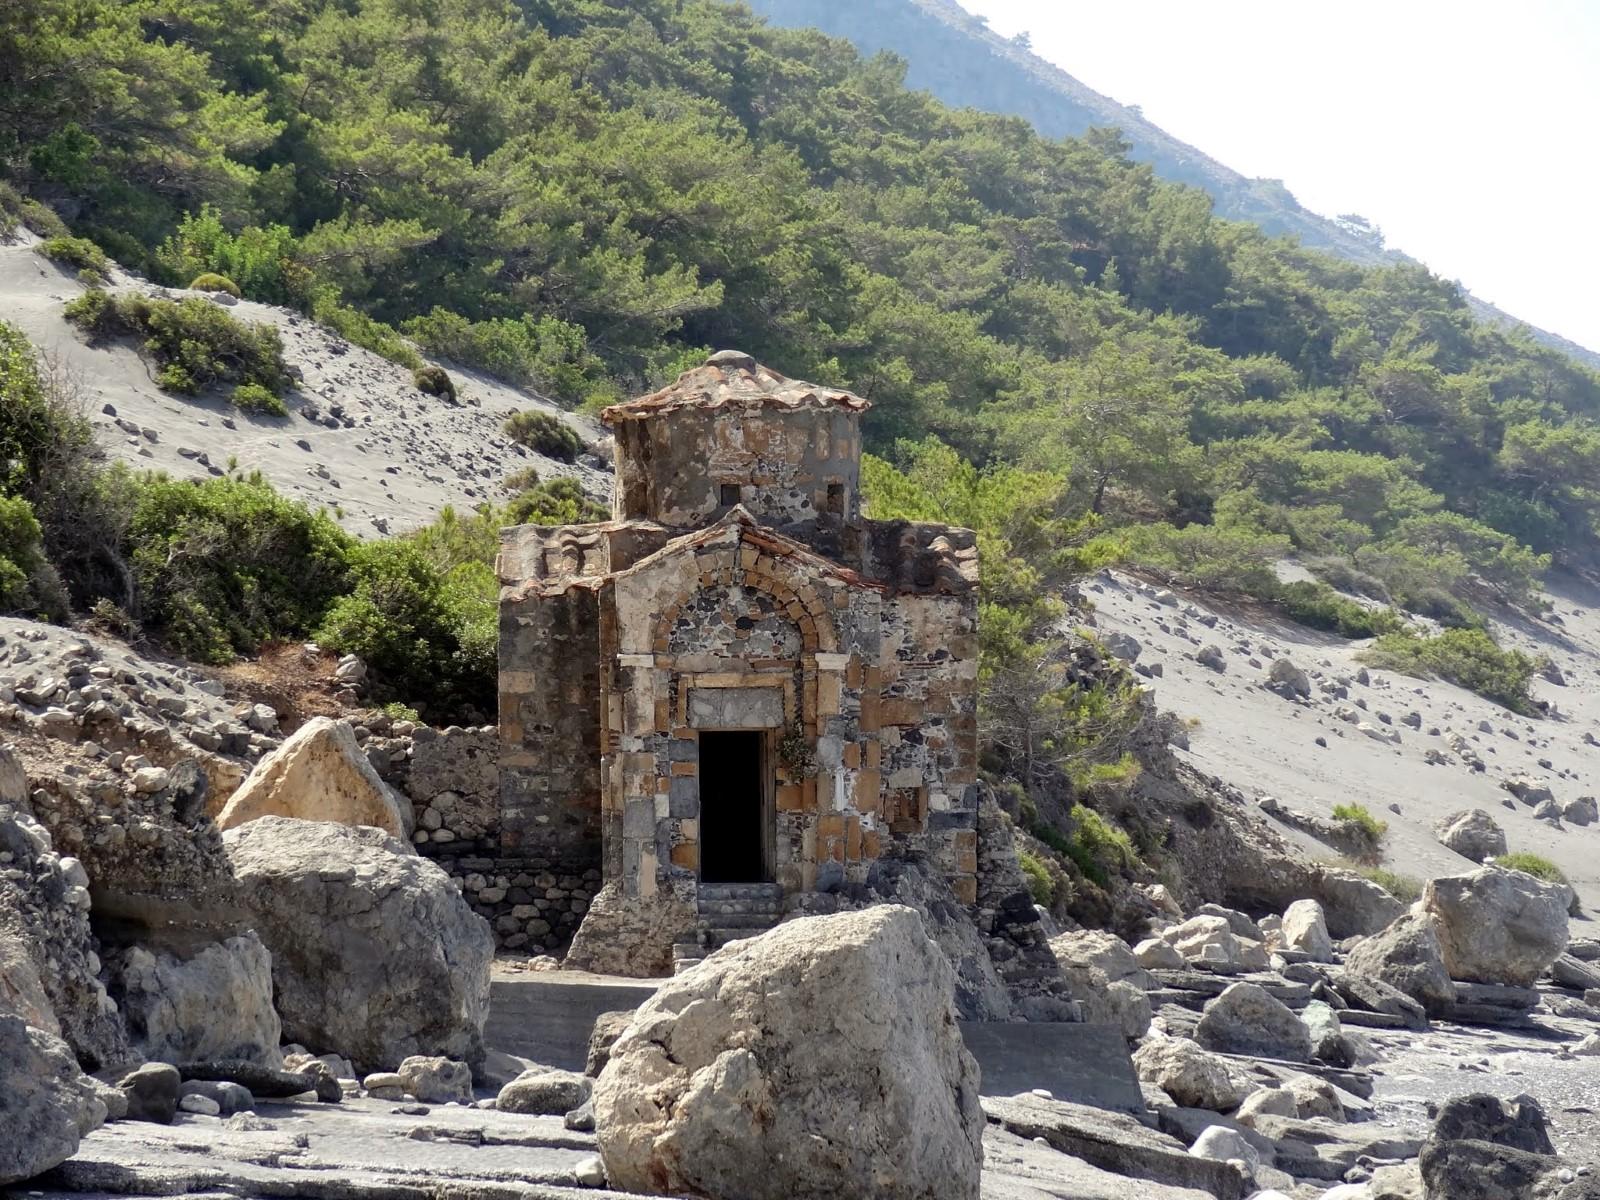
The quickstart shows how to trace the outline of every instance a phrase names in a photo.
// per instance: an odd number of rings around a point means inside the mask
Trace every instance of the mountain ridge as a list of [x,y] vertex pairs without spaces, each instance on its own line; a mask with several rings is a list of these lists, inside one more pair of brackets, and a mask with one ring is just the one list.
[[[1012,39],[1005,38],[953,0],[884,0],[867,6],[840,0],[743,0],[759,16],[784,27],[814,27],[852,42],[866,55],[889,50],[907,61],[907,85],[928,90],[944,103],[1021,117],[1047,137],[1081,137],[1094,127],[1113,127],[1129,142],[1129,157],[1151,166],[1160,177],[1200,188],[1211,196],[1218,216],[1255,224],[1269,234],[1291,236],[1303,245],[1367,267],[1421,262],[1406,253],[1383,245],[1381,236],[1305,209],[1280,180],[1248,177],[1152,123],[1135,108],[1104,95]],[[1525,327],[1539,343],[1562,351],[1591,367],[1600,367],[1600,352],[1522,320],[1462,287],[1474,315],[1500,328]],[[972,55],[979,50],[1011,69],[997,70]]]

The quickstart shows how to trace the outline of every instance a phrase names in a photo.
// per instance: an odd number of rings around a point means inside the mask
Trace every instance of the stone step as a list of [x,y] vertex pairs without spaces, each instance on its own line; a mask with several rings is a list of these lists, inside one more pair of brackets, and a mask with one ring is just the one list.
[[697,895],[702,900],[742,900],[762,898],[782,899],[782,891],[780,885],[773,883],[755,883],[721,884],[702,883],[698,886]]
[[1405,1029],[1411,1025],[1406,1018],[1393,1014],[1372,1012],[1351,1008],[1337,1010],[1336,1014],[1343,1025],[1347,1025],[1383,1029]]
[[711,914],[702,913],[699,928],[716,931],[729,930],[751,930],[766,931],[778,924],[781,914],[769,913],[745,913]]

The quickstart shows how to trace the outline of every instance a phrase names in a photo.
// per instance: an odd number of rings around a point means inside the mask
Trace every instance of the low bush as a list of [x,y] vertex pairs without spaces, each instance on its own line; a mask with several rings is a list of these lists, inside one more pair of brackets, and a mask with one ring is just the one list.
[[1568,879],[1564,872],[1551,861],[1535,853],[1524,851],[1516,851],[1495,857],[1493,866],[1522,872],[1549,883],[1569,883]]
[[1164,524],[1138,526],[1127,532],[1128,555],[1134,562],[1157,569],[1177,583],[1193,587],[1262,595],[1271,594],[1279,585],[1274,564],[1291,553],[1289,538],[1256,532],[1240,527],[1193,524],[1180,529]]
[[67,612],[66,593],[44,553],[42,529],[29,502],[23,498],[0,495],[0,613],[39,616],[55,620],[65,619]]
[[241,411],[249,414],[283,418],[289,415],[287,407],[281,398],[262,385],[253,382],[239,385],[235,387],[230,397],[232,405]]
[[1384,633],[1397,632],[1404,627],[1401,619],[1390,609],[1373,609],[1341,596],[1324,582],[1297,581],[1280,586],[1276,594],[1276,603],[1288,617],[1301,624],[1355,639],[1375,637]]
[[514,415],[505,423],[504,432],[513,440],[542,455],[569,463],[574,462],[585,446],[579,434],[555,415],[535,410],[527,410]]
[[471,709],[484,714],[494,711],[498,590],[492,569],[481,562],[466,562],[442,572],[418,544],[408,538],[358,545],[349,557],[355,587],[333,603],[315,633],[315,641],[337,652],[359,654],[373,672],[380,699],[394,699],[423,706],[429,712]]
[[353,343],[371,351],[392,362],[415,371],[423,366],[423,360],[414,347],[394,328],[338,301],[336,292],[324,288],[312,301],[310,309],[313,318]]
[[347,562],[355,542],[327,516],[281,496],[261,477],[177,481],[160,474],[136,479],[132,522],[127,536],[140,599],[140,617],[187,657],[221,663],[270,639],[303,638],[350,583]]
[[208,292],[223,292],[237,298],[242,298],[242,293],[238,285],[226,276],[213,272],[205,272],[194,278],[188,286],[189,290]]
[[513,495],[519,494],[529,490],[539,485],[541,476],[534,466],[527,466],[513,472],[502,481],[502,488]]
[[165,390],[192,395],[218,384],[255,384],[276,396],[288,387],[289,375],[276,325],[238,321],[216,304],[195,296],[175,302],[132,293],[117,295],[92,290],[66,306],[66,318],[92,335],[102,337],[131,336],[140,339],[143,351],[157,364],[156,381]]
[[1363,805],[1356,803],[1335,804],[1332,811],[1334,820],[1354,825],[1375,847],[1381,843],[1387,832],[1387,823],[1377,818]]
[[191,287],[200,286],[197,277],[220,276],[236,283],[243,294],[255,300],[305,309],[310,308],[311,272],[297,258],[296,239],[287,227],[276,225],[266,227],[248,226],[235,233],[225,227],[217,210],[209,205],[184,217],[177,230],[154,252],[152,265],[165,282],[177,286],[184,280],[195,280]]
[[1482,629],[1446,629],[1438,634],[1424,637],[1408,631],[1385,634],[1360,657],[1369,665],[1419,677],[1435,676],[1460,685],[1517,713],[1530,714],[1537,710],[1528,691],[1531,680],[1543,665],[1539,660],[1517,651],[1503,649]]
[[1400,874],[1386,868],[1357,866],[1352,868],[1359,874],[1383,888],[1400,903],[1408,905],[1414,903],[1422,894],[1423,886],[1420,881],[1413,877]]
[[94,272],[98,275],[104,273],[108,267],[109,261],[99,247],[87,239],[70,236],[53,236],[36,245],[36,252],[52,260]]
[[553,526],[605,521],[611,518],[610,510],[587,497],[574,479],[560,476],[525,490],[507,504],[504,518],[507,524],[516,525],[525,524]]
[[456,402],[457,394],[454,382],[445,370],[435,365],[426,365],[415,369],[413,378],[416,388],[426,394],[443,397],[452,403]]
[[472,321],[437,306],[429,314],[406,321],[403,331],[432,354],[481,371],[516,385],[535,387],[548,396],[570,407],[579,403],[592,393],[605,372],[602,363],[589,349],[584,329],[549,315]]
[[1026,850],[1021,850],[1018,854],[1019,863],[1029,892],[1035,904],[1049,908],[1053,902],[1055,895],[1055,888],[1049,869],[1038,857]]

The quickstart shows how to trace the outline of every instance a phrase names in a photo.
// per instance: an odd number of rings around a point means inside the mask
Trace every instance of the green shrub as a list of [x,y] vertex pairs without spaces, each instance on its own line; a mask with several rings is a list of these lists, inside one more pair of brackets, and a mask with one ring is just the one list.
[[504,318],[473,322],[453,312],[435,307],[429,314],[406,321],[403,331],[432,354],[522,386],[531,386],[569,407],[582,402],[594,389],[605,371],[599,359],[590,351],[584,329],[547,314],[537,317],[527,313],[519,320]]
[[1569,882],[1564,872],[1551,861],[1535,853],[1524,851],[1516,851],[1495,857],[1493,866],[1511,870],[1520,871],[1546,882],[1565,884]]
[[1401,903],[1408,905],[1420,898],[1423,888],[1421,882],[1414,877],[1402,875],[1386,868],[1358,866],[1353,868],[1359,874],[1382,887]]
[[1325,583],[1311,581],[1297,581],[1280,586],[1275,600],[1286,616],[1309,627],[1337,633],[1341,636],[1354,639],[1374,637],[1384,633],[1395,632],[1403,628],[1402,620],[1390,609],[1372,609],[1341,596]]
[[506,506],[505,523],[512,525],[525,524],[551,526],[605,521],[611,518],[610,510],[588,498],[575,479],[558,477],[523,491]]
[[339,653],[356,653],[369,665],[380,694],[437,710],[457,711],[464,706],[486,714],[494,709],[498,588],[491,568],[480,562],[467,562],[447,572],[439,569],[413,540],[400,539],[360,545],[349,555],[355,588],[334,602],[315,633],[315,641]]
[[540,481],[540,475],[536,467],[526,466],[508,475],[502,482],[502,488],[515,495],[529,490],[539,485]]
[[40,616],[60,620],[67,616],[66,596],[58,578],[44,555],[42,529],[29,502],[23,498],[0,495],[0,613]]
[[102,274],[106,271],[109,263],[104,253],[92,242],[86,239],[70,236],[53,236],[35,246],[36,252],[55,261]]
[[281,496],[260,477],[179,481],[152,474],[136,480],[133,520],[128,535],[143,620],[185,655],[206,662],[226,662],[237,652],[251,652],[268,639],[304,637],[348,584],[347,558],[355,542],[327,516]]
[[24,199],[20,209],[20,217],[23,225],[37,236],[48,239],[69,237],[70,233],[68,226],[52,209],[40,202],[30,199]]
[[1482,629],[1447,629],[1438,634],[1424,637],[1405,631],[1382,635],[1360,658],[1369,665],[1421,677],[1437,676],[1466,688],[1513,711],[1528,714],[1536,710],[1527,688],[1542,664],[1539,660],[1520,652],[1503,649]]
[[288,410],[282,399],[260,384],[251,382],[239,385],[234,388],[230,398],[233,406],[241,411],[249,414],[276,417],[285,417],[289,415]]
[[208,292],[224,292],[236,298],[243,296],[239,286],[226,276],[212,272],[205,272],[194,278],[188,285],[189,290]]
[[584,444],[578,433],[555,415],[535,410],[528,410],[514,415],[505,424],[505,433],[513,440],[547,457],[571,463],[584,448]]
[[1332,811],[1334,820],[1354,825],[1375,847],[1380,844],[1387,832],[1387,823],[1377,818],[1363,805],[1356,803],[1335,804]]
[[92,290],[65,307],[67,319],[96,337],[132,336],[141,340],[143,350],[157,365],[157,382],[166,390],[193,395],[219,383],[255,384],[276,396],[288,388],[289,374],[276,325],[239,322],[216,304],[195,296],[175,302],[132,293],[116,295]]
[[371,351],[390,361],[414,371],[423,366],[423,361],[413,346],[392,327],[338,301],[336,292],[324,288],[313,300],[310,311],[313,318],[353,343]]
[[310,308],[311,272],[296,257],[296,239],[287,227],[276,225],[267,227],[247,226],[234,234],[224,226],[216,209],[208,205],[199,212],[185,215],[176,232],[169,236],[153,256],[153,265],[167,283],[178,285],[183,280],[216,274],[235,282],[244,295],[256,300],[304,309]]
[[1039,858],[1026,850],[1020,850],[1018,854],[1019,863],[1029,892],[1035,903],[1046,908],[1051,907],[1055,894],[1055,885],[1049,870]]
[[443,397],[452,403],[457,401],[457,392],[453,381],[445,370],[435,365],[426,365],[415,369],[413,377],[415,386],[420,391],[426,394]]
[[1237,527],[1194,524],[1178,529],[1164,523],[1131,528],[1127,535],[1128,555],[1134,562],[1157,569],[1182,585],[1262,595],[1271,593],[1278,584],[1274,563],[1290,554],[1291,546],[1287,538]]

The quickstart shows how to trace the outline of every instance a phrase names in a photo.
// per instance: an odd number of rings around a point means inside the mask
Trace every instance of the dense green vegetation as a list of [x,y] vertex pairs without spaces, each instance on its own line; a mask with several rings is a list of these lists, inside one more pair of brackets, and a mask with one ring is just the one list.
[[1500,648],[1487,633],[1478,629],[1448,629],[1431,636],[1421,636],[1409,630],[1383,634],[1361,657],[1371,665],[1425,677],[1436,676],[1470,689],[1514,711],[1530,715],[1535,709],[1527,688],[1542,663],[1529,655]]
[[[1257,596],[1298,618],[1351,636],[1383,635],[1378,653],[1398,669],[1435,671],[1519,706],[1518,664],[1476,631],[1475,606],[1525,602],[1549,561],[1592,555],[1600,506],[1600,378],[1522,335],[1475,325],[1457,288],[1414,267],[1357,268],[1213,217],[1203,193],[1158,181],[1112,134],[1048,141],[1017,120],[949,109],[904,87],[902,65],[810,32],[776,31],[712,0],[363,0],[254,4],[239,0],[38,0],[0,11],[0,222],[82,239],[175,287],[215,272],[251,298],[294,306],[412,369],[423,366],[414,347],[591,406],[658,382],[708,347],[737,345],[790,374],[850,385],[872,400],[868,491],[876,514],[934,516],[975,526],[985,541],[984,689],[997,755],[1031,787],[1117,762],[1134,707],[1127,686],[1085,670],[1068,651],[1053,596],[1086,568],[1127,555],[1173,578]],[[141,309],[87,299],[79,319],[138,335],[177,391],[227,381],[280,391],[270,346],[240,344],[216,306]],[[354,640],[389,584],[439,608],[399,557],[346,565],[373,608],[345,605],[337,629]],[[114,561],[80,546],[83,571],[59,565],[80,600],[116,583]],[[1273,562],[1295,552],[1322,580],[1373,598],[1369,610],[1314,584],[1279,585]],[[1440,638],[1410,638],[1389,605],[1450,626]],[[549,493],[528,506],[552,519],[581,504]],[[546,421],[516,432],[577,454]],[[431,615],[406,636],[434,646]],[[69,233],[43,201],[74,214]]]

